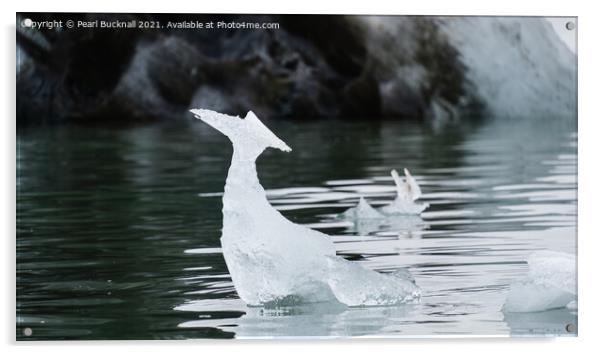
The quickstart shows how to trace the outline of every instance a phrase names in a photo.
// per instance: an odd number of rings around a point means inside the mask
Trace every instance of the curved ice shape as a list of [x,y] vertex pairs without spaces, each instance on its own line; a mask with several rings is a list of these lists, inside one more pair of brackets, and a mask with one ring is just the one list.
[[342,303],[351,306],[388,305],[403,303],[419,298],[420,290],[416,285],[404,278],[378,273],[336,256],[334,245],[328,236],[317,231],[292,223],[269,204],[265,191],[258,180],[255,159],[269,146],[285,151],[290,151],[289,147],[277,137],[250,111],[244,119],[207,110],[195,109],[190,112],[230,138],[234,150],[223,197],[223,225],[221,241],[224,257],[235,287],[241,299],[250,305],[260,305],[283,302],[312,302],[337,300]]
[[391,175],[395,183],[397,191],[397,195],[394,201],[380,209],[381,212],[388,215],[403,214],[417,215],[423,212],[429,205],[428,203],[420,203],[414,202],[422,196],[421,189],[416,181],[407,169],[404,169],[405,181],[402,180],[396,170],[392,170]]
[[532,312],[541,311],[569,306],[573,306],[573,300],[575,305],[577,292],[576,285],[576,260],[574,255],[560,252],[546,251],[539,251],[532,253],[528,259],[529,270],[526,278],[516,283],[512,284],[504,306],[503,310],[507,312]]
[[411,275],[405,271],[388,274],[377,273],[364,267],[357,263],[344,260],[342,257],[327,257],[330,273],[328,278],[328,282],[338,301],[351,306],[368,306],[393,305],[413,302],[420,297],[420,293],[419,289],[415,284]]

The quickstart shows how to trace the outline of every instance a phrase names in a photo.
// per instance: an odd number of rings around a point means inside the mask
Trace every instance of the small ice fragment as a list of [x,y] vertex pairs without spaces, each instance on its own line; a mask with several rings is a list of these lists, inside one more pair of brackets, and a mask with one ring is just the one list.
[[421,189],[416,181],[407,169],[403,169],[406,177],[405,181],[402,180],[396,170],[391,170],[391,175],[395,183],[397,192],[396,197],[391,203],[378,209],[373,208],[362,196],[356,206],[345,211],[338,217],[348,220],[377,219],[384,219],[389,216],[408,215],[418,215],[428,207],[429,203],[420,203],[414,202],[422,196]]
[[564,307],[574,299],[574,295],[563,291],[555,287],[543,284],[538,284],[532,281],[528,281],[523,283],[516,283],[512,284],[503,309],[507,312],[532,312],[543,311],[551,309]]
[[396,170],[391,170],[391,175],[396,185],[397,193],[395,200],[389,204],[379,209],[383,213],[387,215],[396,215],[401,214],[418,215],[424,211],[430,205],[427,203],[417,203],[416,200],[419,199],[422,195],[421,189],[416,181],[407,169],[404,169],[405,181],[401,179]]
[[578,301],[576,300],[574,300],[570,302],[566,305],[566,308],[569,310],[577,310],[578,308]]
[[347,210],[343,213],[341,215],[342,218],[347,220],[368,219],[381,219],[385,217],[384,215],[379,212],[374,208],[365,200],[363,196],[359,200],[358,204],[354,207]]

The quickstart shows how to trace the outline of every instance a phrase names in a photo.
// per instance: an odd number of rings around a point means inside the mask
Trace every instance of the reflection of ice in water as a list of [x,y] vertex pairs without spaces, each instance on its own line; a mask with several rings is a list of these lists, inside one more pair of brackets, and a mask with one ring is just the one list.
[[358,203],[355,207],[349,209],[337,217],[352,223],[346,230],[363,235],[367,235],[380,230],[385,229],[389,231],[397,231],[402,235],[406,237],[412,237],[412,232],[424,229],[429,225],[419,216],[408,214],[386,215],[381,213],[374,208],[361,196]]
[[[179,323],[178,328],[216,328],[226,332],[234,332],[237,338],[308,337],[374,336],[381,337],[407,335],[411,336],[436,333],[459,334],[491,334],[493,326],[485,332],[479,330],[485,322],[492,326],[491,319],[496,318],[499,323],[496,330],[520,336],[537,334],[560,335],[576,335],[567,331],[567,325],[577,325],[577,312],[565,309],[559,309],[541,312],[525,313],[502,313],[488,309],[488,295],[466,292],[459,292],[454,296],[450,295],[427,297],[423,304],[410,304],[388,307],[373,307],[351,308],[335,303],[318,303],[268,308],[262,307],[248,307],[240,300],[202,300],[194,301],[178,306],[174,310],[197,313],[198,319]],[[469,323],[473,326],[456,328],[456,323]]]
[[394,216],[388,216],[378,219],[360,219],[350,220],[351,224],[348,226],[347,231],[355,233],[362,236],[369,235],[379,231],[393,232],[397,232],[400,237],[407,238],[412,238],[421,233],[419,231],[429,228],[428,223],[419,216],[415,215],[396,215]]
[[538,312],[514,313],[508,312],[504,313],[503,319],[510,328],[510,334],[518,336],[547,335],[553,336],[564,335],[575,336],[577,333],[577,312],[564,308]]
[[[224,331],[232,331],[236,333],[237,338],[256,337],[338,337],[395,334],[397,327],[416,311],[416,305],[409,304],[390,307],[375,307],[349,308],[343,305],[334,303],[318,303],[293,306],[272,308],[256,307],[247,307],[239,300],[230,300],[229,306],[216,307],[216,301],[197,301],[177,307],[178,311],[206,312],[208,318],[190,321],[179,324],[180,328],[193,328],[216,327]],[[242,315],[238,318],[219,318],[219,311],[240,311]],[[213,308],[212,312],[206,311]]]

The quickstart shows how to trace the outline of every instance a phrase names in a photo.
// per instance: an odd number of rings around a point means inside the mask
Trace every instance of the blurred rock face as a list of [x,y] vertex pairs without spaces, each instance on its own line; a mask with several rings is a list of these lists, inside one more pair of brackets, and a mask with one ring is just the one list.
[[[17,83],[17,113],[19,123],[102,120],[125,121],[184,118],[189,107],[201,107],[239,115],[252,109],[261,117],[304,119],[324,118],[367,119],[394,118],[404,119],[457,120],[462,117],[486,115],[503,117],[539,114],[573,115],[575,98],[575,58],[555,36],[552,28],[541,18],[441,18],[385,16],[308,16],[304,15],[258,16],[228,16],[230,20],[257,22],[278,22],[281,28],[274,30],[140,30],[136,29],[110,30],[45,31],[18,30],[19,53]],[[200,15],[189,18],[201,21],[224,19],[222,15]],[[91,20],[115,15],[81,15]]]

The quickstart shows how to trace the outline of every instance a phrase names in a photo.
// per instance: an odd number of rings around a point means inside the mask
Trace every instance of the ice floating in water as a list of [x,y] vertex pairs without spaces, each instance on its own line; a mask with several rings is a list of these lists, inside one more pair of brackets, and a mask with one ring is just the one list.
[[402,180],[396,170],[391,170],[391,175],[395,183],[397,192],[396,198],[390,204],[378,209],[374,208],[361,196],[358,204],[354,207],[347,210],[339,216],[347,220],[356,221],[369,219],[372,220],[382,220],[387,219],[391,216],[412,215],[419,215],[430,205],[427,203],[416,203],[416,200],[420,198],[422,194],[419,185],[407,169],[403,169],[406,177],[405,181]]
[[547,251],[539,251],[532,254],[528,260],[529,270],[525,279],[511,285],[503,310],[507,312],[530,312],[543,311],[560,307],[576,308],[576,260],[574,255],[559,252]]
[[567,304],[566,307],[569,310],[577,310],[578,308],[578,304],[577,300],[573,300]]
[[361,219],[382,219],[386,217],[370,205],[364,198],[365,197],[360,197],[358,204],[356,206],[345,211],[341,216],[344,219],[350,220]]
[[350,306],[367,306],[392,305],[411,302],[420,296],[419,290],[415,284],[412,276],[407,271],[403,270],[393,273],[387,275],[378,273],[363,267],[357,263],[346,261],[342,257],[327,257],[330,273],[328,277],[328,282],[333,292],[339,301]]
[[405,181],[402,180],[396,170],[392,170],[391,174],[395,183],[397,191],[397,195],[394,201],[379,209],[383,213],[389,215],[407,214],[408,215],[418,215],[424,211],[429,205],[428,203],[416,203],[415,201],[421,197],[422,195],[421,189],[416,181],[407,169],[404,169]]
[[418,300],[421,291],[408,277],[406,271],[402,277],[398,274],[381,274],[336,256],[334,245],[327,235],[291,222],[268,203],[265,191],[258,180],[255,160],[266,148],[271,147],[286,151],[292,150],[278,138],[250,111],[244,119],[202,109],[192,109],[194,115],[224,134],[231,140],[234,150],[223,197],[223,225],[221,241],[224,258],[238,294],[248,305],[261,305],[286,302],[312,302],[336,300],[349,306],[393,305]]

